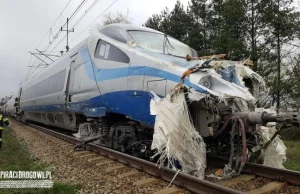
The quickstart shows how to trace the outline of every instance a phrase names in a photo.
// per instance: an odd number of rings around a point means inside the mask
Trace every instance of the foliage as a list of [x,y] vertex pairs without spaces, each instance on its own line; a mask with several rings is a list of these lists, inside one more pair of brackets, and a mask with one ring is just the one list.
[[283,164],[287,169],[291,170],[300,171],[300,165],[299,161],[300,153],[299,151],[300,147],[300,143],[299,141],[285,140],[284,142],[287,148],[286,152],[287,152],[286,156],[287,158],[286,162]]
[[129,16],[129,11],[128,9],[126,14],[124,14],[121,12],[117,11],[117,12],[118,13],[114,14],[110,12],[104,15],[103,18],[104,18],[102,22],[102,26],[103,26],[115,23],[123,23],[130,24],[131,22],[131,18]]
[[118,11],[115,14],[111,12],[109,12],[103,15],[103,19],[101,23],[96,23],[93,25],[92,26],[89,31],[91,31],[90,32],[99,30],[102,27],[107,25],[116,23],[131,24],[132,22],[132,18],[130,16],[129,10],[127,10],[127,13],[123,13]]
[[12,97],[12,95],[10,96],[6,96],[1,99],[0,106],[2,106],[6,104]]

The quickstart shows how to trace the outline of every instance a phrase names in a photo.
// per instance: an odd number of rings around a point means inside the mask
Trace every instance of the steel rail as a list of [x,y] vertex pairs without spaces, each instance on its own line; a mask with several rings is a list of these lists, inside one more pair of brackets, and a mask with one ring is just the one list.
[[[282,169],[265,166],[259,164],[251,163],[247,162],[244,167],[242,171],[247,174],[251,174],[263,177],[280,181],[285,181],[292,184],[300,185],[300,172],[291,170]],[[223,168],[225,164],[228,164],[229,159],[217,156],[207,156],[207,158],[208,164],[218,166]]]
[[[176,185],[181,188],[184,188],[189,191],[202,194],[206,193],[221,194],[239,194],[244,193],[239,191],[231,189],[221,185],[204,180],[179,172],[173,170],[168,168],[162,167],[148,161],[137,158],[108,148],[91,143],[82,145],[85,149],[99,154],[120,162],[124,164],[145,172],[157,178],[159,178],[165,181],[170,182],[175,178],[172,184]],[[82,142],[80,140],[70,136],[33,124],[28,123],[28,125],[34,128],[50,135],[58,138],[68,142],[72,144],[81,144]]]

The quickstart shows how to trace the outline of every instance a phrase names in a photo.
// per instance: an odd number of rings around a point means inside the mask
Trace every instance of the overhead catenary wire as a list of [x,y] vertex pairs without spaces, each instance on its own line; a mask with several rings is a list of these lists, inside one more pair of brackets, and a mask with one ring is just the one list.
[[[59,30],[54,36],[52,35],[53,38],[50,40],[49,38],[49,42],[48,45],[42,50],[48,50],[49,48],[58,37],[61,32],[60,28]],[[83,0],[80,4],[71,15],[69,19],[70,22],[73,18],[83,6],[86,1],[87,3],[87,0]],[[53,24],[50,29],[47,33],[46,36],[50,30],[51,30],[51,35],[52,33],[52,27],[55,25]],[[67,22],[66,21],[62,27],[63,29],[66,26]],[[61,13],[58,18],[57,18],[55,22],[58,20],[62,13]],[[63,11],[65,10],[67,6],[66,6]],[[69,6],[69,4],[71,0],[70,0],[68,4]],[[36,62],[35,60],[34,64]],[[46,37],[45,35],[45,37],[43,39]]]
[[[71,15],[69,18],[69,22],[71,21],[81,8],[82,8],[84,4],[87,0],[83,0],[73,13]],[[61,30],[60,28],[56,34],[55,34],[53,39],[51,39],[51,40],[45,48],[45,49],[42,50],[48,50],[48,49],[53,43],[53,42],[58,36],[61,32]],[[67,23],[66,21],[62,27],[63,29],[67,24]]]
[[[31,67],[30,70],[27,72],[25,80],[26,78],[27,80],[27,78],[30,73]],[[32,56],[33,55],[30,55],[29,66],[31,64]]]
[[[75,16],[76,16],[79,11],[87,1],[88,0],[83,0],[80,4],[71,15],[69,19],[70,22]],[[43,49],[41,49],[47,51],[54,42],[58,37],[61,32],[61,30],[59,30],[53,37],[53,39],[49,40],[49,42],[47,46]],[[36,59],[31,66],[34,66],[35,66],[35,65],[37,61]],[[39,66],[41,63],[40,64],[36,66],[36,68],[33,73],[35,72],[35,70],[39,68]],[[62,28],[66,26],[65,25],[68,23],[66,22],[62,27]],[[51,50],[50,55],[52,52]],[[31,69],[33,67],[29,68]],[[45,57],[44,60],[46,59]],[[73,26],[72,28],[74,28]]]
[[[72,28],[73,28],[84,18],[95,5],[97,3],[98,5],[99,1],[100,0],[95,0],[93,3],[85,12],[81,17],[75,24]],[[83,0],[81,3],[72,14],[70,17],[69,21],[74,17],[83,6],[85,3],[86,5],[87,0]],[[61,32],[62,31],[58,31],[55,36],[54,35],[52,40],[49,40],[49,44],[42,50],[48,50],[51,45]],[[65,23],[62,27],[63,27],[67,24]],[[52,52],[51,50],[50,52]]]
[[66,9],[69,5],[72,0],[69,0],[69,1],[62,11],[56,19],[50,28],[40,42],[36,48],[38,48],[46,37],[47,37],[48,34],[51,30],[54,25],[58,20],[61,16],[62,14]]
[[[112,5],[118,1],[119,0],[116,0],[106,8],[102,13],[98,15],[96,19],[95,19],[82,31],[81,31],[79,35],[75,37],[72,41],[74,41],[76,38],[77,37],[85,30],[97,19],[107,11]],[[52,50],[53,50],[66,38],[66,34],[56,45]],[[80,22],[78,22],[74,24],[72,28],[73,28]],[[51,54],[52,51],[51,50],[49,54]],[[82,18],[78,19],[81,21]],[[84,16],[87,14],[83,14]],[[101,2],[103,0],[99,1]],[[98,1],[100,0],[95,0]],[[93,6],[92,4],[91,6]],[[90,12],[90,9],[89,10]]]
[[86,10],[85,12],[78,20],[74,25],[74,27],[77,26],[77,25],[88,13],[95,5],[103,1],[101,0],[102,1],[96,0],[95,0],[91,6],[87,9]]
[[[32,77],[36,76],[33,74],[36,72],[37,69],[38,71],[39,67],[42,63],[38,64],[40,65],[35,66],[35,68],[31,74],[32,75],[29,75],[28,79],[29,78],[33,75],[35,76]],[[61,41],[57,43],[55,47],[54,47],[52,51],[50,51],[49,55],[50,53],[51,55],[51,52],[65,39],[67,35],[66,35],[60,40]],[[41,72],[40,70],[39,74]]]
[[114,4],[119,0],[116,0],[108,6],[102,13],[97,16],[97,18],[96,18],[84,29],[73,39],[71,40],[73,41],[77,39],[87,28],[91,26],[94,22],[95,21],[101,16]]
[[[80,35],[90,26],[101,16],[117,2],[119,0],[116,0],[114,1],[101,13],[83,30],[80,33],[80,34],[73,39],[72,39],[71,43],[72,42]],[[78,25],[78,24],[87,14],[95,5],[101,2],[102,2],[102,0],[98,1],[100,0],[95,0],[94,2],[88,9],[75,23],[71,28],[71,29]],[[66,34],[54,47],[49,53],[50,55],[55,49],[56,48],[57,48],[62,41],[66,38]],[[30,76],[34,74],[34,72],[38,69],[39,65],[35,67],[35,69]],[[49,47],[43,50],[47,51],[47,50],[50,46],[49,44]],[[39,74],[41,72],[40,70]],[[79,4],[82,5],[84,4]],[[74,15],[73,13],[72,15]]]
[[[67,8],[70,4],[72,0],[69,0],[68,2],[58,16],[55,20],[53,24],[52,24],[50,28],[39,43],[36,47],[37,50],[38,48],[42,43],[47,36],[49,32],[50,33],[49,36],[48,42],[49,41],[50,43],[50,35],[52,35],[52,29],[53,27],[62,15],[63,13]],[[29,75],[32,69],[33,68],[30,68],[26,76],[26,79],[28,79],[28,75]],[[33,63],[33,65],[37,62],[37,58]],[[31,59],[30,62],[31,64]]]

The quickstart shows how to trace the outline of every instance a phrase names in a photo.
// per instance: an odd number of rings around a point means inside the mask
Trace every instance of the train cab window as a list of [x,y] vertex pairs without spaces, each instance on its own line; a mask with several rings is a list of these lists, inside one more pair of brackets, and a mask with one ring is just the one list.
[[96,58],[113,61],[124,63],[129,63],[130,60],[128,56],[122,51],[113,45],[110,44],[102,40],[99,40],[97,44],[96,50],[95,53],[95,58]]
[[100,47],[99,56],[104,58],[105,54],[106,46],[106,44],[100,44]]

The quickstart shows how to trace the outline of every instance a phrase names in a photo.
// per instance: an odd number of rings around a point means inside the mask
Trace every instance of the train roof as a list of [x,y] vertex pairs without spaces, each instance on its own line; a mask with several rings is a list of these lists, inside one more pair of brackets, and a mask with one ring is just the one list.
[[[164,34],[162,32],[149,28],[141,26],[131,24],[113,23],[115,24],[110,24],[102,27],[95,33],[101,33],[113,39],[124,43],[127,44],[128,41],[133,41],[134,39],[133,38],[128,31],[143,31],[156,33],[160,34]],[[57,59],[52,63],[47,68],[37,75],[25,81],[22,86],[23,89],[26,89],[31,86],[39,82],[45,78],[45,77],[49,77],[49,72],[57,71],[57,68],[62,68],[59,62],[73,55],[76,50],[84,44],[86,44],[88,37],[87,37],[79,43],[67,53]]]
[[144,31],[156,33],[160,34],[164,34],[162,32],[149,28],[146,27],[129,24],[115,23],[117,24],[112,24],[104,26],[99,29],[99,32],[102,33],[107,36],[118,41],[125,43],[128,41],[132,40],[132,38],[128,32],[129,31]]

